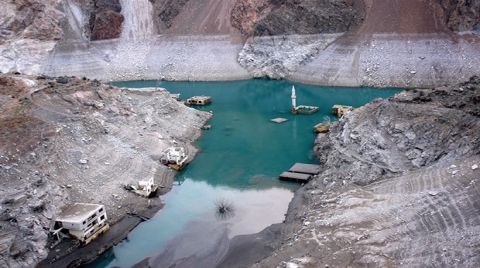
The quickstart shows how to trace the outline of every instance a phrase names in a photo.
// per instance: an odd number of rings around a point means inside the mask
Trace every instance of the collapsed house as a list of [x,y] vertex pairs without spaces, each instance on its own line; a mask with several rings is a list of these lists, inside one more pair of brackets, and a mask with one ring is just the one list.
[[160,160],[161,163],[169,167],[178,171],[179,170],[183,169],[183,168],[187,163],[188,156],[185,151],[186,150],[182,147],[169,147],[164,151]]
[[85,244],[87,244],[94,240],[101,234],[107,231],[109,228],[106,211],[103,205],[83,203],[76,203],[63,208],[63,210],[56,216],[51,232],[59,240],[65,236],[69,236],[79,240]]
[[158,189],[158,185],[154,183],[154,179],[152,176],[150,179],[146,180],[142,180],[135,184],[129,184],[125,185],[125,189],[146,198],[154,197]]

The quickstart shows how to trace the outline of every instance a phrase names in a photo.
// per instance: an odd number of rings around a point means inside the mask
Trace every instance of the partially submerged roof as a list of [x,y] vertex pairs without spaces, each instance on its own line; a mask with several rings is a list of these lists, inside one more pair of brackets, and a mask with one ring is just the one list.
[[103,205],[96,204],[80,203],[76,203],[69,206],[64,207],[61,212],[57,215],[56,220],[57,221],[62,221],[75,222],[82,221],[87,218],[95,212],[99,210],[99,209],[103,207]]
[[189,100],[195,100],[199,101],[203,100],[206,101],[204,100],[209,100],[212,98],[209,96],[194,96],[188,99]]
[[318,165],[310,164],[299,163],[295,163],[289,170],[289,172],[300,173],[314,175],[320,174],[319,173],[321,169],[322,168]]

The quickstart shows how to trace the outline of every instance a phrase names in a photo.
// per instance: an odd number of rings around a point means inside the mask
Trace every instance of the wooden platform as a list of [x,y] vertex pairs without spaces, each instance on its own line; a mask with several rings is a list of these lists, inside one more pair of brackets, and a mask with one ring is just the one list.
[[315,175],[319,174],[320,170],[320,166],[318,165],[311,164],[295,163],[289,170],[289,172],[297,173],[301,173],[306,174]]
[[299,173],[289,172],[284,172],[278,177],[282,180],[294,181],[301,182],[307,182],[311,179],[312,175]]

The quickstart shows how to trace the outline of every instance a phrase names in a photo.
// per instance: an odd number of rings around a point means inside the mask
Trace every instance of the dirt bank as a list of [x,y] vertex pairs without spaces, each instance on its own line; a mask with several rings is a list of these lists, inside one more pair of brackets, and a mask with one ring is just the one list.
[[[256,263],[252,267],[371,267],[454,266],[477,267],[480,260],[476,250],[480,244],[478,225],[480,221],[478,187],[480,176],[480,139],[477,133],[480,129],[480,78],[474,78],[470,82],[451,87],[411,90],[399,94],[387,100],[377,100],[352,112],[332,125],[328,134],[321,134],[317,137],[315,149],[322,165],[323,172],[299,191],[290,207],[275,250],[266,258]],[[248,256],[235,255],[234,259],[248,260]],[[270,246],[276,242],[269,241],[264,247]],[[223,262],[229,262],[228,256]]]
[[0,266],[13,267],[22,267],[34,265],[47,255],[47,235],[51,220],[63,205],[75,202],[100,203],[106,206],[110,223],[115,222],[127,213],[140,211],[148,205],[148,201],[124,190],[124,184],[153,176],[164,192],[171,187],[174,173],[158,162],[162,151],[174,143],[186,147],[191,156],[197,151],[191,144],[200,134],[200,127],[210,118],[209,114],[191,109],[176,101],[164,89],[153,89],[138,91],[116,88],[94,81],[65,77],[55,79],[17,75],[0,75],[0,127],[0,176],[2,180],[0,215],[1,236]]

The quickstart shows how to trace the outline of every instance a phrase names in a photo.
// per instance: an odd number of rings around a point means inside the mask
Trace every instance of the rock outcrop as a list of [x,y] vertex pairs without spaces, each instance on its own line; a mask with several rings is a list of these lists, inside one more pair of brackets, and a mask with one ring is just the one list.
[[[0,176],[1,180],[0,197],[0,267],[32,267],[48,255],[47,238],[51,221],[64,205],[75,202],[105,204],[110,223],[114,223],[127,213],[139,211],[148,206],[149,201],[123,189],[123,185],[153,176],[164,192],[169,190],[173,182],[174,173],[158,161],[162,151],[169,147],[172,140],[187,148],[190,156],[197,151],[190,143],[200,135],[200,128],[211,115],[187,107],[171,98],[169,93],[161,89],[134,91],[116,88],[94,81],[70,77],[51,78],[16,75],[0,75]],[[152,204],[160,203],[160,199],[153,199]]]
[[363,19],[363,15],[361,11],[361,5],[356,1],[321,0],[323,1],[309,0],[298,1],[292,0],[280,1],[281,4],[257,23],[254,31],[255,35],[277,35],[300,34],[335,33],[348,31],[353,27],[359,25]]
[[247,36],[251,36],[254,34],[255,28],[258,22],[271,12],[273,8],[278,8],[280,1],[264,0],[237,0],[231,14],[231,22],[234,27],[240,30],[241,33]]
[[94,9],[91,13],[89,23],[91,40],[99,40],[112,39],[120,37],[122,30],[122,25],[124,21],[124,17],[121,13],[122,7],[119,0],[94,0]]
[[326,266],[341,267],[390,266],[401,267],[424,266],[477,266],[480,260],[476,250],[480,244],[479,227],[480,223],[478,185],[480,181],[480,138],[477,134],[480,130],[480,79],[476,77],[468,82],[452,87],[409,90],[387,100],[377,100],[348,114],[331,126],[329,134],[319,134],[315,148],[324,170],[297,194],[287,217],[283,239],[272,255],[253,267],[273,267],[293,265],[300,267],[315,267]]
[[232,24],[239,29],[243,34],[260,36],[271,35],[307,34],[344,32],[361,23],[363,19],[363,5],[357,1],[322,0],[323,1],[305,0],[300,1],[288,0],[262,0],[258,1],[238,0],[232,12]]
[[340,35],[336,34],[328,34],[326,35],[311,35],[305,36],[303,35],[280,36],[266,36],[251,38],[247,41],[238,56],[238,61],[240,65],[248,71],[256,78],[267,77],[273,79],[284,79],[290,74],[295,72],[298,67],[308,62],[321,51],[325,49],[330,44]]
[[57,9],[58,6],[62,0],[52,0],[42,1],[30,0],[12,1],[2,0],[0,4],[2,7],[0,13],[0,44],[8,40],[17,39],[33,39],[45,41],[54,40],[58,40],[62,38],[63,32],[60,26],[60,22],[64,17],[62,12]]
[[180,13],[183,8],[190,0],[151,0],[154,8],[154,19],[158,32],[162,32],[165,30],[170,28],[175,17]]
[[456,0],[439,0],[443,7],[445,11],[446,18],[447,24],[449,28],[455,31],[463,31],[480,30],[480,1]]

